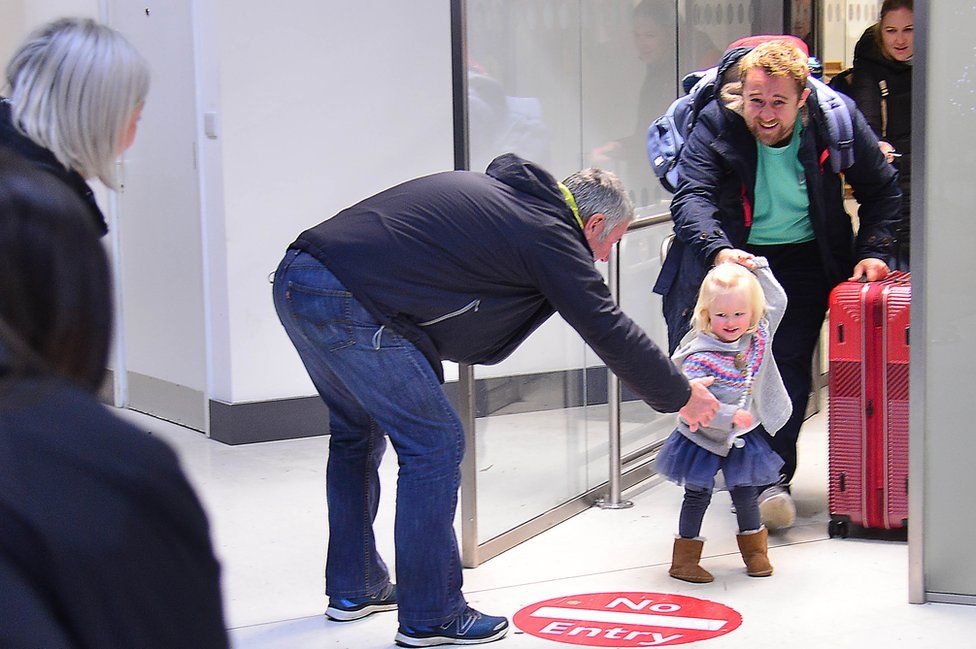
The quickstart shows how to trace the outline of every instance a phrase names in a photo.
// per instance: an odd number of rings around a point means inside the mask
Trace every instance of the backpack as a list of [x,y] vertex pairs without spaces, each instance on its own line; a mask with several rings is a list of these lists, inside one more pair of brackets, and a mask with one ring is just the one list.
[[[795,36],[769,35],[746,37],[731,44],[716,67],[690,73],[683,78],[682,84],[685,94],[676,99],[664,114],[653,121],[647,132],[647,153],[652,170],[667,191],[675,193],[678,180],[677,167],[686,139],[692,130],[700,110],[714,99],[718,80],[746,54],[762,42],[784,39],[808,54],[806,44]],[[807,79],[815,91],[828,133],[828,148],[831,170],[836,174],[850,167],[854,161],[853,141],[853,119],[847,106],[839,94],[813,75]]]

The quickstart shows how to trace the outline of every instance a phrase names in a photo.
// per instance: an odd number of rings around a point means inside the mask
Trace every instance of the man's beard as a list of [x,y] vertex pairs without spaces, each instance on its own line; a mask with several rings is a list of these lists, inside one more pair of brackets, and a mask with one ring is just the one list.
[[[748,129],[755,139],[766,146],[773,147],[783,146],[788,144],[793,132],[795,124],[790,126],[788,129],[784,129],[782,124],[779,124],[775,132],[758,127],[758,120],[754,120],[748,123]],[[771,143],[769,139],[775,139]]]

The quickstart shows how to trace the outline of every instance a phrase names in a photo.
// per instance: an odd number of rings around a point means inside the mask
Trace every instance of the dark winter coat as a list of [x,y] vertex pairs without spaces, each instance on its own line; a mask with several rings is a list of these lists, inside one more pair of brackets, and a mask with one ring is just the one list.
[[8,148],[27,160],[33,165],[50,173],[60,180],[79,196],[88,209],[97,232],[102,236],[107,233],[106,221],[96,202],[93,191],[81,175],[75,171],[67,168],[59,162],[51,151],[37,144],[18,131],[12,123],[11,107],[5,98],[0,98],[0,146]]
[[[664,313],[668,326],[670,347],[674,349],[688,327],[691,314],[701,282],[717,253],[724,248],[745,248],[751,227],[758,158],[756,141],[739,113],[718,101],[712,101],[702,109],[678,162],[679,185],[671,206],[676,235],[653,290],[664,296]],[[850,217],[844,209],[841,176],[832,172],[826,158],[828,147],[827,132],[813,87],[801,114],[799,159],[804,169],[812,224],[827,280],[832,286],[850,276],[856,261],[867,257],[886,259],[892,240],[890,229],[897,217],[901,196],[895,170],[884,160],[874,134],[851,100],[846,100],[854,121],[854,164],[843,172],[860,204],[860,227],[855,241]]]
[[[908,62],[896,61],[885,56],[876,36],[878,25],[873,25],[866,30],[855,47],[853,67],[834,77],[830,85],[853,99],[879,139],[890,143],[901,156],[896,158],[893,163],[899,173],[903,199],[901,219],[895,230],[896,235],[903,245],[907,245],[910,233],[911,139],[912,65]],[[887,93],[883,98],[882,83]]]
[[494,364],[504,359],[556,310],[633,391],[658,411],[674,412],[684,406],[690,395],[690,385],[664,353],[614,304],[581,228],[554,179],[547,171],[508,153],[492,161],[486,173],[459,171],[440,173],[408,181],[365,200],[301,234],[292,247],[306,251],[324,264],[381,323],[394,329],[421,349],[442,381],[442,359],[472,364]]
[[222,649],[228,647],[219,586],[219,566],[213,553],[205,514],[180,468],[176,455],[166,444],[114,416],[89,394],[58,379],[20,379],[14,386],[6,376],[0,383],[0,606],[0,646],[9,649],[57,648],[64,649],[167,649],[177,648]]

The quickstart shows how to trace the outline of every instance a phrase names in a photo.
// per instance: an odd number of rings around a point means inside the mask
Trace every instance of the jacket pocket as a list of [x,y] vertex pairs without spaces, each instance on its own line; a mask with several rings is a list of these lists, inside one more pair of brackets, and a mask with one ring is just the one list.
[[449,319],[460,316],[468,312],[476,312],[480,305],[481,299],[475,299],[463,307],[456,310],[427,321],[418,323],[418,326],[425,327],[440,323]]

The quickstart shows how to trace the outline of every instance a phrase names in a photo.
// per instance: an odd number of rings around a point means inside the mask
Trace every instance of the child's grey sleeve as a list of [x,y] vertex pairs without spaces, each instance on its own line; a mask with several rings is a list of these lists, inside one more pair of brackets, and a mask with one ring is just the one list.
[[787,304],[787,296],[785,291],[776,279],[770,268],[767,260],[763,257],[756,257],[755,261],[757,265],[755,272],[767,302],[767,318],[769,322],[771,334],[775,332],[783,318]]

